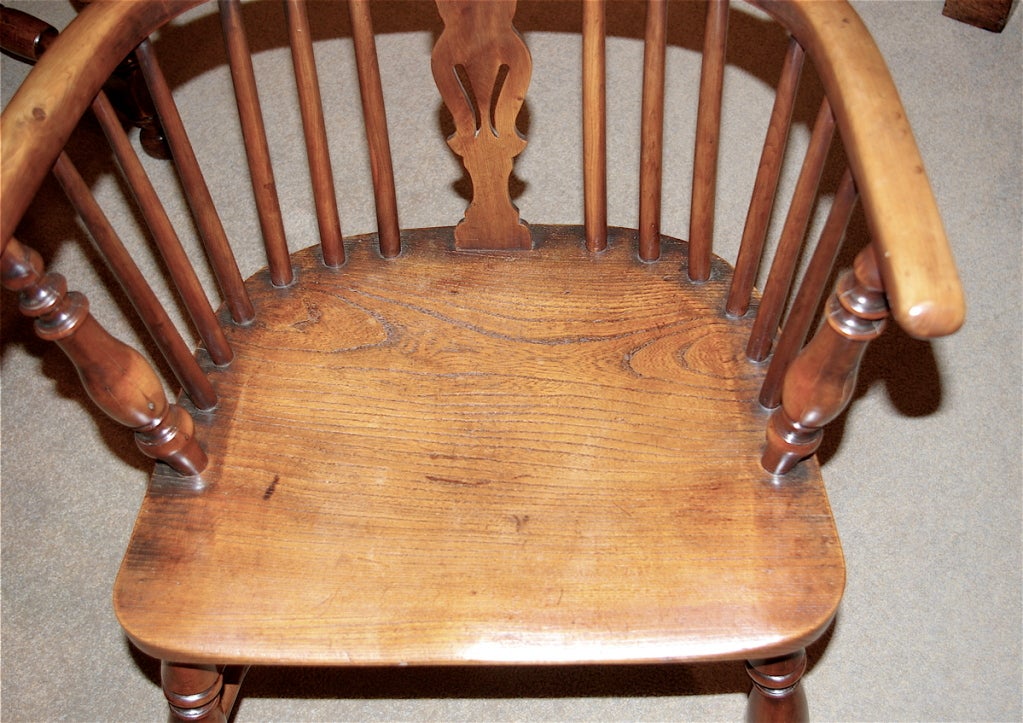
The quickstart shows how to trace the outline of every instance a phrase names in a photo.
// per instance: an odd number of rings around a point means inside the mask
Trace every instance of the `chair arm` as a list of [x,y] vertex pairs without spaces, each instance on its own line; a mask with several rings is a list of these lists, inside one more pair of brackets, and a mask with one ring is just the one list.
[[750,0],[788,28],[813,61],[835,115],[876,248],[887,295],[894,319],[913,337],[926,338],[948,335],[960,327],[965,317],[965,302],[953,257],[908,119],[886,64],[867,29],[853,8],[843,0]]
[[0,122],[0,252],[5,248],[23,214],[81,117],[114,69],[138,44],[170,18],[198,4],[204,0],[155,0],[151,2],[114,2],[93,2],[54,40],[4,110]]

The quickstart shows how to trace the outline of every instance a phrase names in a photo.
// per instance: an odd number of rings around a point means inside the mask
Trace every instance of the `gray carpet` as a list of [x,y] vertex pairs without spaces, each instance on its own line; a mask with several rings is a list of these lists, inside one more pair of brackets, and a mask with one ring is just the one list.
[[[1021,200],[1023,112],[1020,10],[998,36],[941,17],[941,2],[860,2],[856,4],[889,61],[922,150],[961,270],[969,306],[968,322],[959,335],[927,344],[893,331],[870,350],[851,411],[830,431],[823,451],[824,471],[848,561],[848,591],[833,629],[813,648],[806,683],[813,713],[820,720],[1019,720],[1021,716]],[[59,351],[34,338],[5,293],[2,310],[2,710],[3,720],[158,720],[164,716],[156,665],[127,644],[111,611],[110,589],[146,480],[146,463],[123,430],[94,413]],[[602,668],[377,670],[258,669],[250,673],[236,720],[738,720],[748,684],[740,665]],[[379,11],[381,53],[404,226],[453,224],[464,205],[460,168],[441,140],[443,118],[427,67],[417,60],[429,47],[437,20],[409,6],[385,3]],[[536,65],[526,113],[531,142],[518,167],[517,203],[527,221],[572,222],[579,218],[577,120],[578,45],[574,37],[533,28],[571,28],[574,10],[526,3],[522,22]],[[761,35],[757,14],[732,11],[716,251],[727,258],[736,250],[784,42],[779,32]],[[165,33],[156,45],[166,60],[185,66],[170,76],[208,168],[242,168],[233,107],[212,101],[229,81],[223,72],[203,72],[222,63],[219,49],[198,40],[217,33],[214,22],[201,14]],[[294,92],[281,33],[269,28],[280,7],[265,3],[245,6],[278,164],[282,202],[295,219],[287,229],[295,249],[312,243],[314,233],[297,119],[289,107]],[[688,185],[701,6],[677,2],[672,9],[667,138],[672,159],[666,164],[665,233],[686,236]],[[638,86],[627,81],[640,62],[641,15],[634,4],[612,2],[612,18],[623,36],[610,41],[611,222],[634,225]],[[109,278],[58,194],[49,186],[20,234],[89,296],[96,316],[123,339],[139,338],[124,301],[100,291]],[[357,154],[361,124],[353,74],[346,69],[320,75],[326,94],[344,231],[352,234],[373,228],[364,157]],[[213,185],[246,274],[263,265],[247,182],[234,172]],[[74,157],[100,198],[122,192],[96,129],[86,123]],[[313,11],[322,67],[351,64],[343,13],[320,4]],[[797,111],[793,158],[805,141],[816,108],[811,77]],[[63,0],[10,1],[62,26],[73,12]],[[129,244],[146,248],[137,215],[122,207],[113,220]],[[3,58],[3,100],[8,100],[22,73],[16,62]],[[177,186],[162,162],[146,161],[158,185],[176,194]],[[144,249],[141,266],[163,291],[163,275]],[[834,161],[825,176],[824,189],[833,189],[841,169]],[[865,222],[857,215],[849,235],[862,243]],[[266,68],[283,61],[285,73],[267,75]]]

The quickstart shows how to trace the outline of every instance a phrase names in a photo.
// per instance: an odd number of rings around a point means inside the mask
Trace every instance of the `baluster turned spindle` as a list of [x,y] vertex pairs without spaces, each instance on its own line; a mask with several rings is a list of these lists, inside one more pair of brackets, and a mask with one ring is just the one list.
[[842,276],[828,305],[825,318],[813,340],[803,349],[786,373],[782,391],[782,404],[771,416],[767,430],[767,444],[762,460],[765,469],[774,474],[784,474],[798,462],[814,453],[820,444],[823,427],[839,415],[851,400],[861,360],[868,343],[880,335],[885,327],[888,308],[873,246],[867,246],[857,256],[853,269]]
[[3,287],[19,293],[19,307],[22,313],[35,319],[35,333],[45,340],[54,341],[67,355],[75,366],[87,392],[100,409],[117,422],[134,430],[137,445],[148,456],[165,462],[182,474],[193,475],[202,471],[208,459],[193,436],[194,424],[189,414],[175,404],[170,404],[154,371],[138,352],[111,336],[90,314],[87,299],[79,292],[68,292],[64,277],[54,273],[45,273],[40,255],[11,237],[0,259]]
[[729,5],[727,0],[712,0],[707,10],[698,110],[692,193],[688,277],[695,282],[709,279],[712,252],[718,157]]
[[330,267],[341,266],[345,260],[345,253],[329,153],[324,116],[307,9],[305,0],[285,0],[285,6],[294,71],[296,77],[299,100],[317,218],[323,262]]
[[[184,389],[198,408],[207,409],[216,405],[216,396],[206,375],[198,366],[193,356],[69,158],[63,152],[54,165],[54,173],[89,230],[95,245],[122,286]],[[216,364],[227,364],[232,356],[230,348],[162,205],[126,134],[121,120],[104,91],[100,91],[93,102],[92,109],[111,146],[179,291],[209,353]],[[1,45],[4,50],[29,63],[35,63],[58,36],[58,30],[29,14],[4,7],[0,11]]]
[[652,261],[660,257],[660,239],[663,143],[664,97],[666,37],[666,0],[649,0],[647,7],[644,48],[643,90],[642,95],[639,229],[639,253],[641,260]]

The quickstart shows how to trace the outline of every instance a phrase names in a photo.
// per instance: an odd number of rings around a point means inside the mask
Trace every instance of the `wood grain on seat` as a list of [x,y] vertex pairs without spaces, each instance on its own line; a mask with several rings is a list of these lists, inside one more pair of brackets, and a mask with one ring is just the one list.
[[130,637],[154,657],[225,663],[354,663],[649,661],[781,654],[799,649],[818,636],[834,614],[845,581],[841,552],[815,460],[779,481],[759,466],[766,415],[756,400],[764,369],[743,356],[750,318],[729,319],[720,311],[730,276],[727,265],[715,259],[710,282],[696,285],[686,280],[686,245],[666,239],[660,263],[646,264],[636,258],[635,232],[612,230],[607,252],[587,253],[581,229],[534,228],[535,251],[455,253],[451,228],[410,233],[397,260],[383,260],[369,238],[350,240],[344,269],[327,269],[312,250],[295,255],[297,285],[275,289],[264,272],[247,282],[258,317],[249,327],[226,326],[237,357],[229,368],[207,367],[223,402],[215,411],[196,413],[196,434],[212,459],[195,494],[160,466],[145,500],[115,591],[116,610]]

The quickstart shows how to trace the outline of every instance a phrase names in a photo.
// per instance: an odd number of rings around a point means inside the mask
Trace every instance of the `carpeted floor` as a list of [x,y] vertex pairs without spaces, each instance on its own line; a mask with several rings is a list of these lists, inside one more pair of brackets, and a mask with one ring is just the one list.
[[[1019,8],[1002,34],[991,34],[944,18],[939,1],[860,1],[856,4],[888,59],[918,139],[961,270],[970,311],[960,334],[927,345],[894,331],[875,344],[866,361],[851,413],[830,430],[823,453],[824,472],[848,561],[848,591],[833,629],[812,649],[806,690],[819,720],[1021,720],[1021,241],[1023,237],[1023,33]],[[2,308],[2,710],[4,721],[160,720],[164,715],[156,665],[126,642],[111,611],[110,588],[146,481],[146,463],[123,431],[94,412],[59,350],[34,338],[5,293]],[[740,665],[654,667],[384,670],[258,669],[249,674],[236,720],[739,720],[748,682]],[[460,168],[442,141],[439,101],[421,54],[428,50],[438,21],[430,9],[386,1],[377,7],[379,46],[405,227],[452,224],[464,207]],[[556,132],[576,124],[579,43],[564,32],[576,22],[572,4],[523,2],[521,25],[536,62],[526,115],[532,142],[517,167],[517,202],[527,221],[574,222],[580,216],[578,142]],[[726,259],[737,245],[785,39],[777,32],[761,36],[759,15],[732,10],[717,236]],[[156,41],[169,66],[183,61],[185,69],[170,76],[201,155],[222,166],[242,164],[234,107],[211,101],[227,82],[219,49],[199,41],[219,32],[208,14],[198,12]],[[641,5],[612,0],[611,20],[619,35],[609,42],[612,223],[635,225],[639,87],[627,81],[641,60]],[[673,3],[667,135],[672,160],[666,164],[665,233],[686,236],[688,183],[702,5]],[[122,339],[138,338],[124,301],[99,291],[108,277],[54,189],[48,187],[20,234],[90,297],[95,315]],[[335,158],[339,178],[363,179],[366,160],[355,152],[361,125],[343,11],[318,2],[313,12]],[[292,104],[283,34],[269,28],[281,10],[276,2],[245,5],[265,107]],[[304,155],[293,112],[267,112],[271,135],[283,148],[275,158],[283,204],[300,219],[287,229],[296,249],[312,242],[308,194],[292,161]],[[235,176],[214,187],[230,236],[241,240],[244,273],[261,267],[248,183]],[[96,129],[85,124],[74,157],[101,199],[121,193]],[[342,218],[348,233],[371,230],[372,204],[367,182],[339,183]],[[74,12],[64,0],[7,0],[62,27]],[[804,144],[816,109],[812,76],[796,113],[793,158]],[[139,217],[126,208],[113,218],[126,239],[138,239]],[[16,61],[2,58],[4,102],[23,75]],[[146,161],[159,187],[177,186],[162,162]],[[832,162],[823,184],[832,189],[842,168]],[[146,275],[163,280],[153,260],[142,260]],[[864,235],[864,221],[857,215],[849,236]],[[268,67],[283,60],[286,74],[268,74]]]

